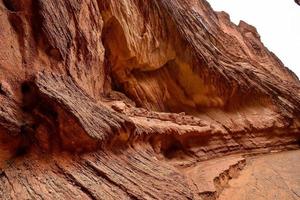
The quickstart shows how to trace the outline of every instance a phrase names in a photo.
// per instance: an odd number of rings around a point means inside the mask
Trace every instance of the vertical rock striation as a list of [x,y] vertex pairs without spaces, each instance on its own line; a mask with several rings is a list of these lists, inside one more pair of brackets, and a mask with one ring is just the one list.
[[228,14],[224,12],[214,12],[206,0],[71,0],[1,0],[0,5],[0,153],[0,199],[188,199],[217,198],[224,184],[232,177],[229,169],[238,168],[241,158],[231,159],[239,162],[227,164],[208,175],[218,181],[216,191],[209,191],[214,195],[209,197],[201,178],[193,176],[204,164],[198,162],[232,154],[242,154],[265,153],[299,148],[300,134],[299,110],[300,106],[300,84],[298,78],[271,52],[264,46],[255,27],[242,21],[237,25],[231,22]]

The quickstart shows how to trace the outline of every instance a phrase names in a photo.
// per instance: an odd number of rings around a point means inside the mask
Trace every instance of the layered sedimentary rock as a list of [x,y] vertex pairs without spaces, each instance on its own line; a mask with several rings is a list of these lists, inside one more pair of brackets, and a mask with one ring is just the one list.
[[[229,15],[223,12],[214,12],[206,1],[168,0],[72,0],[2,0],[0,4],[0,37],[1,41],[0,56],[0,159],[1,163],[0,188],[0,198],[5,199],[189,199],[215,198],[219,195],[220,189],[204,191],[201,178],[195,178],[202,161],[235,153],[250,154],[299,148],[300,138],[299,128],[300,86],[298,78],[271,52],[263,44],[255,28],[243,21],[236,25],[230,22]],[[231,167],[222,167],[213,176],[217,177]],[[233,164],[229,166],[239,166],[239,159]]]

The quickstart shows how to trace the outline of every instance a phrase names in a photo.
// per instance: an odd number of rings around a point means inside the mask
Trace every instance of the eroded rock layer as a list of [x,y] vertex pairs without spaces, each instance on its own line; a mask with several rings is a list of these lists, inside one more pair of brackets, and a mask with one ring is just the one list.
[[[0,199],[188,199],[217,198],[223,187],[233,175],[228,175],[231,168],[240,169],[241,159],[226,161],[231,167],[212,166],[217,172],[205,177],[201,177],[202,161],[235,153],[243,154],[263,153],[300,148],[299,110],[300,106],[300,84],[298,79],[274,54],[264,47],[255,28],[242,21],[237,25],[231,23],[228,14],[214,11],[205,0],[118,0],[1,0],[0,5],[0,144]],[[213,180],[206,185],[200,182],[208,177],[217,181],[212,189]]]

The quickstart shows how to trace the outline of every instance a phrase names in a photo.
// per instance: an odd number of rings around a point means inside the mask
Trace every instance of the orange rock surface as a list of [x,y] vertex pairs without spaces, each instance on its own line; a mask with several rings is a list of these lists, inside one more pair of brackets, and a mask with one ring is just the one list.
[[287,150],[298,149],[300,144],[300,83],[295,74],[283,65],[279,59],[263,45],[255,28],[242,20],[237,26],[231,22],[228,14],[224,12],[214,12],[206,0],[70,0],[2,0],[0,7],[0,199],[214,199],[218,197],[226,184],[234,175],[230,171],[240,171],[244,161],[241,156]]

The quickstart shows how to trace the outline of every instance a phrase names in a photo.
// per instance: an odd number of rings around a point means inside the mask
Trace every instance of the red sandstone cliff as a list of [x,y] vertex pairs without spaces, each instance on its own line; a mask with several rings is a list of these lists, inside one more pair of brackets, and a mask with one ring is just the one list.
[[242,21],[239,25],[231,23],[228,15],[223,12],[216,13],[205,0],[71,0],[2,0],[0,4],[0,152],[0,195],[1,199],[196,199],[208,196],[197,188],[194,171],[189,169],[201,161],[229,154],[240,153],[247,154],[299,148],[300,129],[299,113],[300,109],[299,80],[274,54],[265,48],[255,28]]

